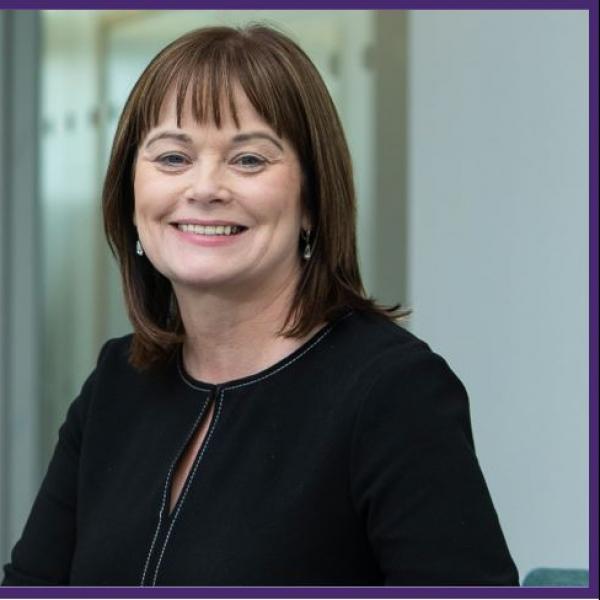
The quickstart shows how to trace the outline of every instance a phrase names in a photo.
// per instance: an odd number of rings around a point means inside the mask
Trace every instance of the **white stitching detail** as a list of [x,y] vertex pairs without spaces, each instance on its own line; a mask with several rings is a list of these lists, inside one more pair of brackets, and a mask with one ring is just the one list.
[[200,453],[196,459],[192,472],[188,480],[181,500],[178,504],[175,514],[171,522],[166,536],[163,545],[156,567],[152,583],[152,587],[156,585],[159,569],[173,528],[186,497],[190,488],[196,472],[199,465],[217,425],[223,404],[224,390],[221,393],[219,398],[217,412],[211,428],[203,445]]
[[205,413],[206,408],[209,398],[207,397],[197,418],[190,432],[187,437],[185,442],[181,447],[170,466],[166,479],[162,497],[161,506],[159,513],[159,519],[147,557],[144,568],[140,585],[144,586],[147,571],[157,538],[161,527],[166,501],[169,482],[174,468],[183,451],[191,439],[200,421]]
[[177,368],[180,376],[185,383],[193,389],[198,390],[205,392],[209,392],[212,390],[198,386],[191,382],[186,378],[186,374],[183,371],[181,363],[182,361],[182,356],[179,351],[177,354]]
[[[318,336],[316,340],[295,357],[285,362],[277,369],[263,376],[235,385],[221,388],[216,416],[200,453],[196,459],[191,475],[188,479],[186,486],[170,525],[155,569],[152,586],[156,585],[159,570],[173,527],[189,490],[199,464],[215,429],[221,412],[225,390],[233,390],[268,379],[294,363],[301,358],[324,339],[332,330],[335,326],[353,314],[353,310],[350,312],[330,325]],[[149,563],[160,528],[165,505],[168,484],[171,473],[183,449],[189,442],[205,410],[207,399],[200,414],[196,420],[193,428],[184,445],[171,465],[165,484],[161,509],[159,515],[159,520],[147,559],[142,578],[142,587],[143,585]],[[193,389],[209,393],[211,389],[203,388],[188,380],[182,368],[182,354],[177,355],[177,370],[184,383]]]
[[[312,344],[306,348],[298,355],[284,363],[278,368],[272,372],[257,378],[238,384],[231,386],[226,386],[222,387],[223,391],[228,390],[233,390],[262,381],[276,374],[291,365],[302,357],[324,339],[331,331],[335,326],[353,314],[354,313],[350,312],[327,327],[325,329]],[[186,384],[194,389],[205,391],[210,391],[193,384],[193,383],[188,380],[180,365],[179,359],[177,363],[179,373],[181,377]]]
[[232,390],[265,380],[291,365],[302,357],[325,338],[329,334],[333,327],[331,324],[315,341],[302,352],[294,358],[283,364],[278,368],[272,372],[253,380],[241,383],[236,385],[223,388],[225,390]]

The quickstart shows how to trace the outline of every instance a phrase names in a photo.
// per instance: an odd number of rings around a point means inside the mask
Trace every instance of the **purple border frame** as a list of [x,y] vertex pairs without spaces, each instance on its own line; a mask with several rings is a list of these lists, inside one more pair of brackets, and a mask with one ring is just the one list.
[[242,10],[246,9],[261,10],[277,9],[306,10],[329,10],[342,9],[383,10],[394,9],[427,10],[511,9],[518,10],[587,10],[597,15],[598,0],[10,0],[3,3],[2,8],[27,9],[52,9],[57,10],[80,9],[185,9],[196,9],[200,10],[215,9]]
[[[224,599],[235,598],[253,599],[312,598],[356,599],[361,598],[408,598],[412,599],[449,598],[465,599],[470,598],[540,598],[544,599],[565,598],[598,598],[597,590],[590,587],[562,587],[558,588],[538,587],[513,588],[491,587],[340,587],[154,587],[56,587],[50,588],[30,587],[0,588],[0,597],[15,598],[196,598]],[[9,590],[6,594],[2,590]]]
[[587,10],[589,14],[589,277],[589,498],[589,587],[536,588],[472,587],[437,588],[431,587],[148,587],[66,587],[44,588],[36,587],[0,588],[0,598],[250,598],[544,598],[599,598],[598,547],[598,453],[598,323],[598,266],[598,168],[593,166],[598,164],[598,25],[599,11],[598,0],[243,0],[12,0],[4,4],[3,9],[150,9],[154,8],[185,9],[356,9],[467,10],[472,9]]

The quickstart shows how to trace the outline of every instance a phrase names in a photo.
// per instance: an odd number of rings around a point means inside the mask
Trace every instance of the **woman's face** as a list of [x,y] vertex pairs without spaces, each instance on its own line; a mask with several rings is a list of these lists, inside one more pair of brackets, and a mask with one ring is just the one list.
[[286,140],[280,138],[256,112],[239,86],[235,95],[239,129],[227,112],[219,129],[213,124],[200,124],[193,119],[188,103],[184,107],[181,126],[177,125],[174,93],[166,99],[158,126],[150,131],[139,147],[135,167],[134,191],[135,199],[134,221],[145,253],[155,268],[172,282],[176,290],[191,286],[204,289],[231,288],[241,293],[250,288],[284,285],[298,275],[300,262],[298,244],[301,228],[310,226],[301,205],[301,168],[295,151]]

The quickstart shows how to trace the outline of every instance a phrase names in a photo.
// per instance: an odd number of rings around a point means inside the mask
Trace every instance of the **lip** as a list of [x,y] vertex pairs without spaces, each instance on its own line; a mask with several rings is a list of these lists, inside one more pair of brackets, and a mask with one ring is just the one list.
[[171,222],[170,224],[174,226],[185,224],[197,225],[206,226],[232,226],[245,227],[247,230],[247,227],[240,223],[231,221],[221,220],[204,220],[192,218],[188,219],[181,218]]
[[173,230],[179,239],[196,246],[207,247],[215,247],[228,246],[234,244],[244,237],[249,228],[246,228],[238,234],[232,235],[205,235],[182,231],[176,226],[180,224],[189,224],[209,226],[238,226],[245,227],[233,222],[223,221],[202,221],[196,219],[192,220],[181,220],[171,223]]

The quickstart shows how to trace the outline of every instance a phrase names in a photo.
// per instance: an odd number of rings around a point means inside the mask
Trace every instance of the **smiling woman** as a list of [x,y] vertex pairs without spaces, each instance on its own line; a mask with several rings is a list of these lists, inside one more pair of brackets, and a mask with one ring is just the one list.
[[[186,299],[193,297],[194,315],[204,306],[211,314],[215,306],[215,294],[197,294],[203,280],[194,280],[190,269],[203,269],[206,283],[219,283],[218,312],[245,322],[248,314],[277,325],[276,343],[285,352],[349,308],[390,316],[400,316],[402,311],[381,309],[365,296],[357,264],[354,186],[348,149],[335,107],[319,74],[305,53],[288,39],[268,28],[255,27],[234,35],[229,28],[210,28],[184,36],[163,50],[146,69],[131,94],[118,127],[104,190],[105,225],[109,241],[121,264],[130,315],[136,331],[131,347],[132,365],[142,367],[165,360],[177,345],[189,346],[182,337]],[[225,239],[189,231],[189,225],[221,225],[240,227],[235,238]],[[136,237],[153,265],[138,262],[130,251]],[[266,365],[278,356],[271,340],[264,345],[253,330],[251,337],[270,354],[264,361]],[[161,196],[162,202],[152,202],[154,216],[149,218],[149,191]],[[252,295],[238,302],[242,283]],[[188,228],[180,236],[166,225]],[[182,280],[173,281],[173,261]],[[221,249],[217,252],[198,252],[199,247]],[[243,367],[228,351],[226,360]],[[298,252],[313,258],[304,262]],[[136,231],[137,216],[144,220]],[[185,285],[188,293],[177,293]],[[149,306],[143,298],[153,298]]]
[[102,196],[107,237],[120,266],[133,335],[109,341],[101,351],[97,367],[70,408],[51,463],[22,536],[5,571],[4,585],[518,585],[518,578],[474,452],[466,391],[446,363],[423,343],[394,322],[404,312],[378,306],[363,290],[356,257],[355,201],[350,158],[336,110],[317,71],[302,50],[284,35],[266,27],[211,28],[194,31],[173,42],[151,62],[131,92],[117,129]]

